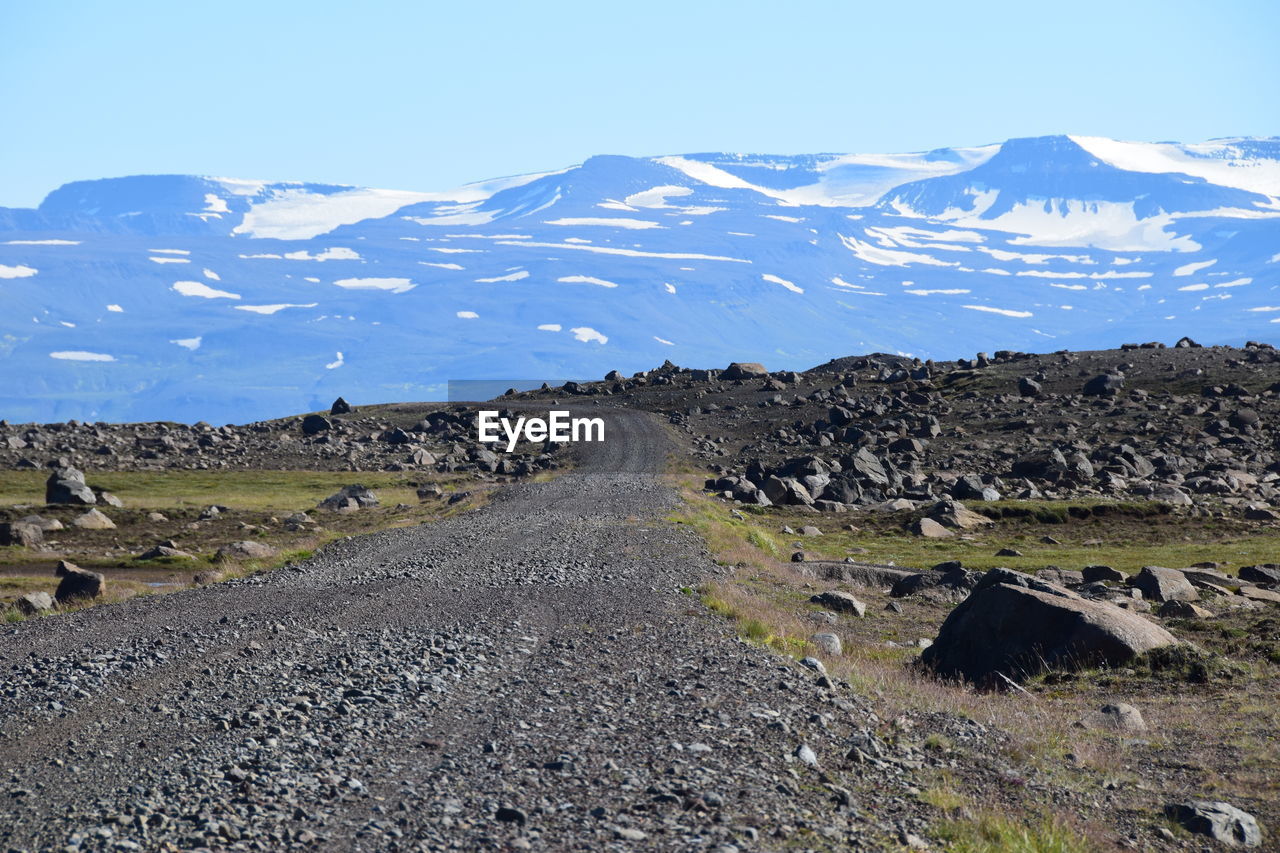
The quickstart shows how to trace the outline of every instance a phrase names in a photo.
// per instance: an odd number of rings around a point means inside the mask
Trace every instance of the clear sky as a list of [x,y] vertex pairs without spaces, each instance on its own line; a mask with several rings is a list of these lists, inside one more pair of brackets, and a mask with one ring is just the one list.
[[564,167],[597,153],[644,155],[714,151],[789,153],[909,151],[1063,132],[1142,140],[1198,141],[1218,136],[1280,135],[1280,4],[1272,0],[1107,0],[972,2],[612,2],[413,2],[62,0],[55,2],[0,1],[0,206],[34,206],[48,191],[70,180],[145,173],[184,173],[434,190],[484,178]]

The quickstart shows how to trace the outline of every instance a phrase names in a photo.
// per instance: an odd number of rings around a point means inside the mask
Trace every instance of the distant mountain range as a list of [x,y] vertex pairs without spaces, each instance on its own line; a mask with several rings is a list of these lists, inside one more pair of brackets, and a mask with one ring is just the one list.
[[139,176],[70,183],[52,192],[36,210],[0,208],[0,362],[4,367],[0,415],[14,421],[150,419],[244,421],[325,406],[340,393],[354,402],[444,398],[447,379],[597,378],[613,368],[632,373],[664,362],[719,367],[731,360],[761,361],[773,369],[803,369],[839,355],[874,351],[949,358],[991,349],[1083,349],[1192,335],[1206,344],[1276,339],[1280,318],[1280,139],[1227,139],[1198,144],[1120,142],[1104,138],[1053,136],[911,154],[600,156],[560,171],[495,180],[437,193],[186,176]]

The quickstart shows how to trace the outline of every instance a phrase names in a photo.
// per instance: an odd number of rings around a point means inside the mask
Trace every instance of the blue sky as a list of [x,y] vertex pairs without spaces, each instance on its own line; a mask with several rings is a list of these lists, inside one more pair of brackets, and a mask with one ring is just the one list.
[[0,206],[31,206],[64,181],[141,173],[188,173],[432,190],[490,177],[562,167],[598,153],[909,151],[1063,132],[1132,139],[1197,141],[1216,136],[1279,134],[1280,3],[1243,1],[916,2],[544,2],[434,3],[420,2],[65,2],[0,5]]

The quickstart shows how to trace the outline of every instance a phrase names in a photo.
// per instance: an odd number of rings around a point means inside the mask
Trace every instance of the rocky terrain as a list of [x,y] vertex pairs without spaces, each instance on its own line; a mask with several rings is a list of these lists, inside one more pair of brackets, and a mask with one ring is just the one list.
[[0,469],[31,469],[61,463],[116,470],[185,469],[197,470],[254,469],[374,471],[435,470],[525,476],[552,465],[545,455],[554,445],[500,456],[475,443],[475,412],[456,406],[377,406],[356,411],[340,396],[327,414],[319,413],[273,421],[215,427],[203,422],[192,425],[165,422],[132,424],[92,423],[11,424],[0,420]]
[[[1206,845],[1270,847],[1280,818],[1277,691],[1280,687],[1280,450],[1272,424],[1280,406],[1280,354],[1268,345],[1204,348],[1184,342],[1048,355],[1001,352],[944,364],[880,355],[844,358],[799,374],[738,363],[721,370],[674,367],[512,395],[500,404],[524,410],[566,406],[607,419],[606,442],[494,455],[474,443],[474,407],[398,404],[235,427],[81,424],[3,426],[6,496],[38,482],[53,506],[6,505],[6,535],[25,536],[31,515],[74,521],[94,511],[140,523],[145,510],[127,477],[177,476],[331,478],[358,471],[372,487],[320,478],[282,500],[309,500],[305,523],[238,494],[242,506],[182,510],[187,543],[217,534],[249,568],[222,583],[80,609],[94,594],[94,569],[56,562],[59,613],[0,628],[0,843],[11,850],[250,849],[478,850],[1203,849]],[[314,555],[254,564],[254,533],[324,521]],[[5,559],[29,560],[40,542],[15,542]],[[76,526],[75,537],[117,536]]]
[[[1194,507],[1197,497],[1215,497],[1228,506],[1265,505],[1280,498],[1280,448],[1269,426],[1280,411],[1280,353],[1268,344],[1204,348],[1185,338],[1170,349],[1161,344],[1130,345],[1118,351],[1064,352],[1040,355],[1002,351],[957,362],[932,362],[882,355],[839,359],[805,372],[768,373],[761,365],[732,365],[726,370],[683,369],[671,365],[626,379],[617,374],[601,382],[571,384],[569,392],[662,412],[693,438],[693,453],[722,473],[713,487],[744,503],[804,505],[831,512],[898,499],[933,501],[947,498],[984,500],[1100,497],[1150,499],[1180,507]],[[556,389],[519,395],[534,398],[562,392]]]

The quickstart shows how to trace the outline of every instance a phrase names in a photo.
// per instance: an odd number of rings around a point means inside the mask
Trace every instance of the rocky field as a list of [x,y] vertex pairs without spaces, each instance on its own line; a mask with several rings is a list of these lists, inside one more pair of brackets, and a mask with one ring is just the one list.
[[849,357],[797,374],[741,363],[719,370],[674,367],[511,395],[498,403],[526,412],[566,406],[607,420],[606,442],[495,453],[475,442],[475,407],[423,404],[362,407],[237,427],[167,424],[0,425],[0,589],[13,625],[0,630],[0,840],[8,849],[769,850],[1190,850],[1235,846],[1272,848],[1279,820],[1280,630],[1280,354],[1268,345],[1207,349],[1188,341],[1046,355],[1001,352],[944,364],[883,355]]

